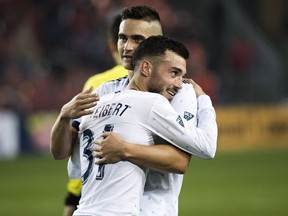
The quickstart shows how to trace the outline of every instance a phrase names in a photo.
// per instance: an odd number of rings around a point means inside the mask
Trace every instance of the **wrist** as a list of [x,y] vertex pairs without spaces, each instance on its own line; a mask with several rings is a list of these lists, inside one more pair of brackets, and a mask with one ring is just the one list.
[[130,158],[131,160],[133,154],[132,153],[132,149],[133,151],[132,145],[127,142],[124,142],[123,147],[121,152],[120,157],[122,161],[130,161]]
[[64,123],[65,124],[70,124],[71,119],[61,113],[59,117],[60,122]]

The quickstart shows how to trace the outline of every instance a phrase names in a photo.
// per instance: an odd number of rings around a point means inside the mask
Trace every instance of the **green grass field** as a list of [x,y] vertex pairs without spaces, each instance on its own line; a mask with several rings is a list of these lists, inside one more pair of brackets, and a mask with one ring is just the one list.
[[[252,152],[218,152],[216,157],[213,161],[208,161],[192,158],[189,169],[185,176],[179,202],[179,216],[209,216],[207,215],[219,216],[288,216],[288,150],[271,151],[266,151]],[[15,216],[49,216],[62,216],[63,200],[65,193],[65,188],[67,179],[66,168],[66,161],[55,161],[48,155],[23,156],[16,160],[10,161],[0,161],[0,215]]]

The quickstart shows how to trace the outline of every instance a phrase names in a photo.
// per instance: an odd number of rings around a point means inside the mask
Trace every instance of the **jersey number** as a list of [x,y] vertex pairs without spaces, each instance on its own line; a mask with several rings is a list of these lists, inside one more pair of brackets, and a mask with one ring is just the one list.
[[[93,144],[92,143],[94,139],[93,137],[93,133],[90,129],[86,129],[83,133],[83,140],[88,139],[87,144],[85,147],[83,151],[83,156],[86,157],[89,162],[87,170],[85,172],[82,177],[82,184],[84,185],[86,182],[93,169],[93,163],[94,159],[92,154],[92,150],[91,149]],[[105,165],[103,164],[104,165],[99,165],[96,177],[96,180],[101,180],[105,177],[104,176]],[[109,132],[113,131],[114,125],[110,124],[106,124],[108,125],[105,125],[103,132],[105,131]]]

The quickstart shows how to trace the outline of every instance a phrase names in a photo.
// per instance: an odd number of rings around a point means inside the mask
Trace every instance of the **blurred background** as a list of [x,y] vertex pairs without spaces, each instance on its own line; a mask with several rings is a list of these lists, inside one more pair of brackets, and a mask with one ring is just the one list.
[[[216,109],[219,129],[218,154],[215,161],[228,157],[233,161],[234,156],[243,152],[255,152],[261,158],[259,152],[277,152],[274,156],[265,156],[276,159],[282,152],[282,158],[288,158],[288,38],[288,1],[284,0],[160,0],[137,0],[131,1],[123,0],[0,0],[0,147],[0,165],[2,169],[21,159],[30,155],[33,161],[40,158],[48,158],[49,163],[61,164],[59,180],[63,189],[61,193],[65,194],[66,162],[55,162],[49,155],[49,137],[51,128],[62,105],[82,90],[83,85],[89,76],[110,69],[114,64],[108,48],[106,31],[109,20],[124,7],[136,5],[149,5],[157,9],[160,14],[165,35],[182,41],[188,46],[191,56],[187,64],[188,77],[192,78],[203,87],[204,91],[211,96]],[[282,215],[288,215],[287,208],[281,211]],[[278,167],[282,167],[287,160],[283,159]],[[287,174],[278,178],[288,180]],[[5,197],[0,195],[0,206]],[[1,173],[0,184],[5,182]],[[185,192],[189,198],[189,186]],[[201,167],[201,162],[196,160],[196,164]],[[182,215],[190,215],[189,210]],[[62,199],[58,204],[61,210]],[[242,156],[238,156],[240,161]],[[266,205],[264,201],[262,207]]]
[[[88,77],[96,73],[102,72],[112,67],[114,63],[108,49],[106,32],[108,21],[125,6],[145,4],[151,5],[158,10],[162,19],[164,34],[182,41],[188,46],[192,56],[188,62],[188,76],[198,82],[211,97],[219,113],[220,140],[224,134],[235,136],[247,133],[252,134],[249,139],[258,136],[257,127],[262,127],[260,134],[269,136],[287,134],[288,126],[282,115],[287,110],[288,96],[288,14],[288,2],[284,0],[223,1],[219,0],[183,1],[179,2],[170,0],[148,1],[131,1],[120,0],[116,1],[76,0],[0,0],[0,106],[4,121],[1,127],[7,126],[20,128],[19,133],[13,133],[13,141],[20,148],[16,151],[47,150],[47,132],[54,120],[54,112],[58,113],[62,105],[68,101],[82,89],[84,83]],[[0,148],[3,156],[5,145],[1,140],[6,138],[0,134]],[[227,147],[238,147],[230,143]],[[285,122],[279,122],[277,115],[281,115],[280,120]],[[249,106],[249,110],[240,107]],[[12,154],[11,149],[7,149],[8,153]],[[278,107],[283,106],[284,111]]]

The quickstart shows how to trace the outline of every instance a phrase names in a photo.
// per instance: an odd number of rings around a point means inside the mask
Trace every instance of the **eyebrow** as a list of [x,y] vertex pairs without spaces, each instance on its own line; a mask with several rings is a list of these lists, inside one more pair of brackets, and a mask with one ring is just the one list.
[[128,38],[129,37],[133,39],[133,40],[138,39],[142,39],[143,40],[146,38],[142,35],[138,35],[138,34],[128,36],[128,35],[121,33],[120,34],[119,32],[118,37],[127,37]]
[[176,70],[180,72],[182,72],[182,70],[180,68],[176,67],[171,67],[171,69]]
[[131,35],[131,38],[134,39],[140,39],[144,40],[146,38],[142,35]]

